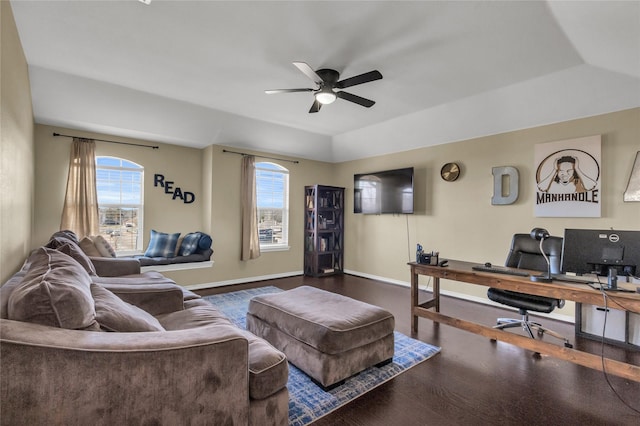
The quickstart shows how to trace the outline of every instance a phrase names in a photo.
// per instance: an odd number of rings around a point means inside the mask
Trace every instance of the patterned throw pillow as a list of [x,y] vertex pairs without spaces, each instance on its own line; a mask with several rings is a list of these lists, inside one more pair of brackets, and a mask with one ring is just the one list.
[[178,256],[187,256],[195,253],[198,249],[201,235],[198,231],[193,233],[189,233],[184,236],[178,252]]
[[200,251],[204,251],[210,249],[212,244],[212,239],[209,235],[204,233],[200,233],[201,237],[198,244]]
[[101,257],[102,255],[101,254],[96,247],[95,244],[91,238],[87,236],[84,236],[81,241],[80,239],[79,245],[80,247],[84,252],[88,256],[97,257]]
[[108,241],[100,235],[96,235],[98,236],[93,237],[93,241],[97,250],[99,251],[102,257],[116,257],[115,251]]
[[175,257],[175,254],[177,242],[180,236],[180,233],[169,234],[158,232],[154,230],[151,230],[151,235],[149,244],[145,252],[145,257]]

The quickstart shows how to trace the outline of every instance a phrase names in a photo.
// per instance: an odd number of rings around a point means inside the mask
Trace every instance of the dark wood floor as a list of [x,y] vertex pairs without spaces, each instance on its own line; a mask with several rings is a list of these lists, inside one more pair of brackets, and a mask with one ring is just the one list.
[[[404,287],[348,275],[320,278],[294,277],[206,290],[199,294],[211,294],[267,285],[288,289],[303,285],[310,285],[384,307],[395,315],[397,331],[442,348],[441,353],[411,369],[314,423],[318,426],[331,425],[364,425],[371,426],[404,425],[632,425],[640,425],[640,383],[623,379],[546,356],[537,357],[530,351],[501,342],[493,342],[483,337],[425,319],[420,319],[418,333],[412,334],[410,328],[410,290]],[[499,316],[517,317],[517,313],[448,297],[441,297],[441,312],[489,325]],[[600,354],[603,346],[598,342],[574,337],[573,325],[541,318],[544,325],[569,337],[576,348]],[[604,352],[609,357],[640,365],[640,352],[604,345]],[[620,398],[636,410],[625,405]]]

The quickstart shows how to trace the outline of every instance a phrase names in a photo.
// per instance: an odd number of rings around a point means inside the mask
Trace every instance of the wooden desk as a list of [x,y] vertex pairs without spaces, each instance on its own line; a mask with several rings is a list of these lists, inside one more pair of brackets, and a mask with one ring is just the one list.
[[[587,367],[603,371],[603,362],[601,356],[523,336],[465,320],[448,316],[440,313],[440,278],[489,287],[493,287],[530,294],[545,296],[589,304],[603,305],[603,297],[601,293],[584,284],[573,284],[560,282],[544,283],[533,282],[528,277],[524,277],[475,271],[471,267],[478,264],[469,262],[449,260],[448,267],[443,267],[420,264],[413,262],[409,263],[411,270],[411,300],[412,332],[418,332],[418,317],[427,318],[437,322],[452,326],[493,339],[503,341],[543,354],[549,355]],[[633,293],[616,292],[609,294],[608,307],[636,312],[640,312],[640,294]],[[605,358],[604,365],[607,372],[621,377],[640,382],[640,366]],[[421,303],[419,299],[418,282],[419,275],[429,276],[433,278],[433,298]]]

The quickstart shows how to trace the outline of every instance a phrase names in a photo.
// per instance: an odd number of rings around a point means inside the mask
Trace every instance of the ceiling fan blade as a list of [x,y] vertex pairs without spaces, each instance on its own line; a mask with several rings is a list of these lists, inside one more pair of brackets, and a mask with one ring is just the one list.
[[335,88],[341,89],[365,83],[372,81],[378,80],[383,78],[382,74],[379,71],[375,70],[369,72],[352,77],[336,82]]
[[348,101],[353,102],[365,107],[369,108],[375,104],[375,101],[370,100],[344,91],[336,92],[337,97]]
[[321,103],[316,100],[314,100],[314,102],[311,107],[309,111],[309,113],[314,113],[319,112],[322,105]]
[[289,93],[298,92],[305,92],[314,91],[314,89],[308,88],[299,88],[297,89],[277,89],[265,90],[265,93],[268,94]]
[[294,67],[295,66],[308,77],[313,81],[320,86],[324,83],[323,79],[307,64],[304,62],[293,62]]

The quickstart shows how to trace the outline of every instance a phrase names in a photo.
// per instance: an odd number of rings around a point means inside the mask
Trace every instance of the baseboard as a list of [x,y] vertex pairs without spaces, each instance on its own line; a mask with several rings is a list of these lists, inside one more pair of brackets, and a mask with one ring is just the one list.
[[[293,271],[291,272],[260,276],[249,277],[231,280],[188,285],[184,287],[190,290],[200,290],[219,287],[235,285],[280,278],[285,278],[302,275],[304,271]],[[501,308],[518,312],[516,310],[494,302],[488,299],[456,292],[446,290],[442,290],[440,294],[459,299]],[[410,288],[410,282],[383,277],[351,270],[344,270],[344,273],[383,282],[394,285]],[[555,313],[548,314],[540,313],[534,315],[545,317],[564,322],[574,324],[576,319],[573,316],[563,315]],[[426,291],[430,292],[433,290],[427,289]]]
[[[492,301],[486,298],[479,297],[451,291],[441,289],[440,294],[463,300],[471,301],[473,302],[518,312],[518,310],[506,306]],[[375,280],[410,288],[411,282],[392,279],[369,274],[361,273],[357,271],[345,270],[344,272],[348,274],[361,277]],[[552,319],[572,324],[575,324],[575,316],[564,315],[555,313],[546,314],[544,313],[535,313],[536,316],[546,317]],[[429,292],[433,292],[430,288],[425,290]]]

